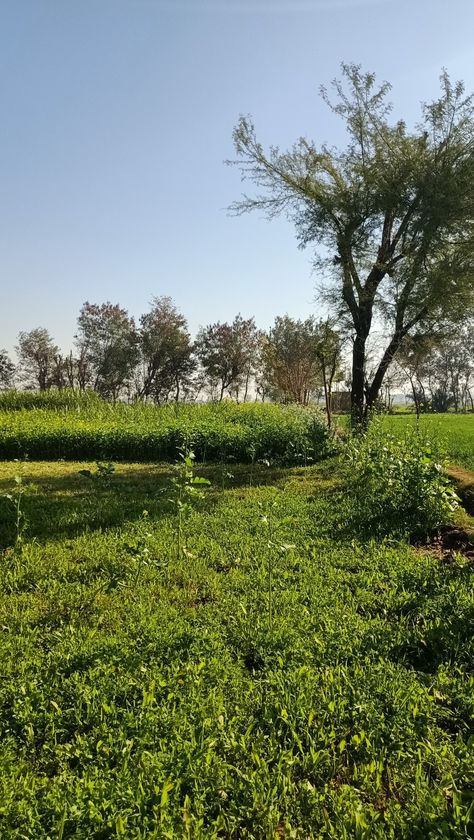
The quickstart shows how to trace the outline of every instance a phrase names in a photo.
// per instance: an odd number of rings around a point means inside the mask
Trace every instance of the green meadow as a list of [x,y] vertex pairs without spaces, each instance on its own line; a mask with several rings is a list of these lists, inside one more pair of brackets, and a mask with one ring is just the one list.
[[[304,425],[297,451],[282,447],[259,457],[250,453],[241,464],[229,449],[215,447],[215,463],[196,463],[190,473],[210,484],[190,484],[197,497],[182,495],[174,464],[133,462],[98,465],[95,460],[4,461],[0,466],[0,629],[2,633],[0,699],[0,837],[19,838],[262,838],[464,838],[474,831],[474,718],[472,558],[458,551],[447,556],[434,547],[349,532],[344,519],[353,506],[343,465],[321,436],[318,463],[315,442]],[[443,429],[462,429],[449,452],[467,452],[471,418],[448,418]],[[44,413],[13,412],[29,434],[38,435]],[[269,441],[275,407],[260,407],[259,421]],[[42,426],[50,447],[53,418]],[[406,420],[389,418],[394,428]]]

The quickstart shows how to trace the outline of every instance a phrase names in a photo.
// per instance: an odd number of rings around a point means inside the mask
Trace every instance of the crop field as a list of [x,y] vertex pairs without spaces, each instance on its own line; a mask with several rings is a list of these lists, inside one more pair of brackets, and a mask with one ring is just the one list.
[[0,400],[0,458],[59,459],[111,459],[115,461],[151,461],[174,460],[178,448],[187,440],[191,440],[197,458],[201,461],[219,461],[231,458],[237,462],[250,462],[263,459],[286,463],[305,463],[324,457],[328,448],[327,435],[320,411],[289,406],[254,404],[237,405],[229,402],[219,404],[173,405],[160,408],[143,405],[111,405],[98,399],[83,398],[74,403],[67,399],[37,399],[42,395],[21,395],[21,398]]
[[[448,414],[440,414],[422,415],[419,421],[420,427],[427,430],[439,440],[448,457],[450,463],[474,471],[474,414],[458,415],[452,413]],[[401,414],[386,417],[384,421],[391,430],[395,432],[409,424],[415,425],[417,421],[415,415]]]
[[344,490],[334,459],[310,467],[269,468],[265,463],[198,465],[193,470],[211,483],[183,517],[179,551],[176,494],[171,465],[118,464],[110,471],[89,462],[1,463],[0,469],[0,520],[0,627],[2,631],[0,701],[0,837],[5,838],[296,838],[456,838],[473,836],[474,716],[472,565],[460,555],[443,564],[436,552],[386,540],[357,540],[343,530],[336,514]]

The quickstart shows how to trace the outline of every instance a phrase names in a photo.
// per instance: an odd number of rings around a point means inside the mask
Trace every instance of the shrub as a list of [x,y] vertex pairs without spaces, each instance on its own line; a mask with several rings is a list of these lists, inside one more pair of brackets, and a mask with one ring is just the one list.
[[364,436],[354,436],[347,442],[343,453],[345,476],[349,491],[348,498],[350,510],[349,518],[351,526],[369,535],[389,535],[423,537],[450,520],[459,500],[445,474],[443,457],[438,444],[417,428],[407,428],[402,436],[396,436],[384,430],[380,421],[375,419]]

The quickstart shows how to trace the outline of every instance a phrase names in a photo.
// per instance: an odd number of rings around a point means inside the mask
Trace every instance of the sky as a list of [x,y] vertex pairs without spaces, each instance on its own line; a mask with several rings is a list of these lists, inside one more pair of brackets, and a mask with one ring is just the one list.
[[337,145],[344,143],[344,128],[319,98],[319,86],[340,75],[340,62],[355,62],[392,84],[393,112],[415,125],[420,113],[420,102],[436,97],[442,68],[474,90],[473,56],[474,0],[279,0],[0,0],[0,275],[1,279],[0,346],[12,351],[19,331],[45,326],[63,351],[70,349],[80,308],[84,301],[119,303],[137,318],[148,309],[152,296],[170,295],[195,332],[201,324],[232,320],[238,312],[265,328],[284,312],[297,318],[323,314],[316,295],[311,250],[299,251],[291,224],[284,219],[268,222],[256,213],[234,218],[225,209],[251,186],[241,184],[238,170],[223,163],[233,156],[232,131],[240,114],[251,114],[261,143],[288,147],[300,136]]

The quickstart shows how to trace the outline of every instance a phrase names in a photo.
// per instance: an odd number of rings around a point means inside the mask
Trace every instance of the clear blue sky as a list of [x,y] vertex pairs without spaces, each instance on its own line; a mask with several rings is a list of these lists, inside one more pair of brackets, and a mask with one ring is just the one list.
[[444,65],[453,77],[464,79],[468,90],[474,89],[472,51],[474,0],[280,0],[15,0],[0,4],[0,263],[2,291],[0,347],[13,348],[19,331],[45,325],[62,348],[69,349],[82,302],[118,302],[136,316],[146,310],[151,296],[169,294],[188,318],[192,330],[211,321],[232,319],[238,311],[266,328],[278,313],[302,317],[316,310],[310,252],[298,252],[292,227],[284,221],[267,223],[256,215],[231,219],[224,210],[242,191],[238,171],[223,166],[223,160],[233,156],[231,132],[240,113],[252,113],[261,142],[288,146],[300,135],[336,143],[342,139],[341,128],[318,97],[318,87],[338,75],[340,60],[357,62],[391,82],[396,113],[415,123],[420,101],[437,95],[439,71]]

